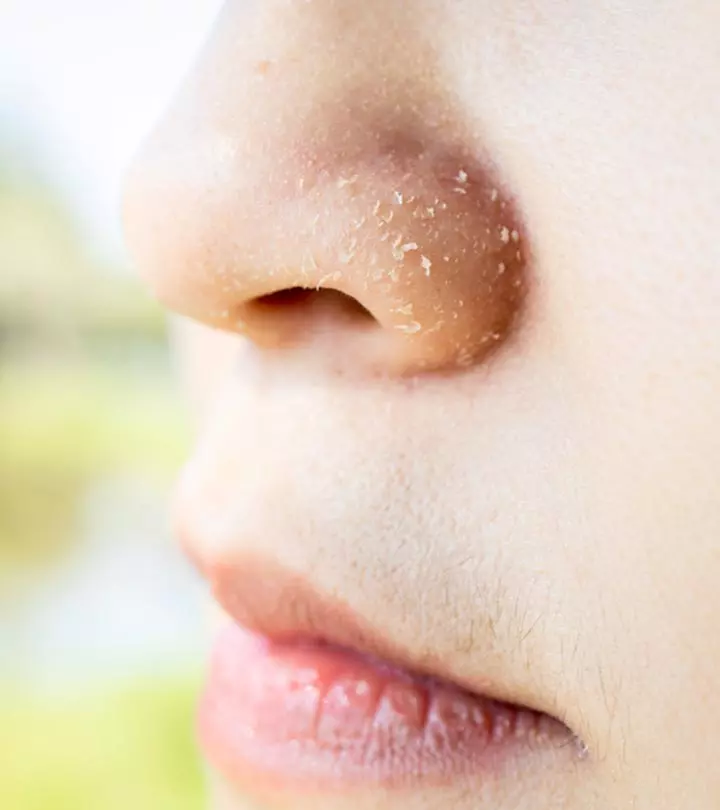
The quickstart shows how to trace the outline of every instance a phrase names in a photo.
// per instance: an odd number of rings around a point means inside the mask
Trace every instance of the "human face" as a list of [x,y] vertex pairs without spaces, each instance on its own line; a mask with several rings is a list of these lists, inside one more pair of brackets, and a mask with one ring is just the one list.
[[198,64],[131,171],[126,202],[128,240],[147,284],[180,318],[179,340],[199,414],[199,445],[181,480],[175,512],[181,541],[202,570],[232,624],[222,632],[201,710],[200,735],[216,778],[217,807],[238,810],[245,795],[271,808],[519,810],[711,809],[719,806],[720,672],[720,144],[720,5],[712,0],[639,0],[622,4],[576,0],[266,0],[262,2],[228,2]]

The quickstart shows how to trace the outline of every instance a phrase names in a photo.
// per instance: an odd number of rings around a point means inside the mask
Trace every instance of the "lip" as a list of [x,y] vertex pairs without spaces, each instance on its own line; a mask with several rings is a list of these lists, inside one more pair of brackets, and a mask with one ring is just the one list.
[[477,694],[439,674],[428,661],[414,660],[368,629],[343,605],[318,593],[302,577],[266,560],[256,558],[232,563],[200,564],[222,609],[234,620],[218,636],[199,713],[199,740],[209,761],[232,782],[259,792],[324,793],[376,787],[385,789],[443,787],[460,778],[477,778],[484,784],[561,747],[571,748],[575,737],[560,721],[534,709],[499,699],[501,684]]

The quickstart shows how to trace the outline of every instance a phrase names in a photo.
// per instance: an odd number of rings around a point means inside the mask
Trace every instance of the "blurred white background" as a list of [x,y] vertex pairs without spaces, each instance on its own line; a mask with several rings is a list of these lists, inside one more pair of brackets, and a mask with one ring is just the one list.
[[0,729],[0,807],[10,810],[127,810],[196,810],[202,806],[202,782],[192,740],[192,709],[204,644],[203,589],[169,538],[165,516],[167,493],[187,446],[187,426],[166,343],[163,315],[136,283],[123,251],[119,215],[119,195],[124,171],[141,140],[164,109],[200,47],[222,2],[217,0],[0,0]]
[[101,251],[121,251],[121,241],[117,215],[117,198],[123,171],[142,137],[166,105],[183,74],[187,71],[223,2],[217,0],[0,0],[0,122],[9,134],[37,139],[51,177],[64,189],[84,222],[86,238]]

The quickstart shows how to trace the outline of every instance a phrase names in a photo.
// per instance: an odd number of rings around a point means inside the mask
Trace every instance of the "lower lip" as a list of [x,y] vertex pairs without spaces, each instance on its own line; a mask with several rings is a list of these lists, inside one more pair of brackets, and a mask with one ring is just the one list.
[[276,644],[233,625],[222,631],[214,653],[208,684],[201,702],[199,718],[200,741],[208,758],[225,776],[247,788],[322,791],[360,786],[409,787],[451,784],[458,776],[497,774],[509,761],[568,730],[547,716],[472,695],[448,684],[415,675],[346,650],[318,644]]

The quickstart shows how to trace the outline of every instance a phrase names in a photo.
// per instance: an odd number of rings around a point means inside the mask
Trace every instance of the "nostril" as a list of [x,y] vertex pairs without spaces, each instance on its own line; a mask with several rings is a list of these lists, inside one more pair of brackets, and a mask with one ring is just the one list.
[[307,321],[309,328],[314,321],[323,320],[342,321],[359,325],[377,324],[375,317],[357,299],[338,290],[292,287],[259,297],[246,304],[246,313],[256,318],[269,318],[273,319],[286,318],[293,321]]
[[311,296],[319,294],[320,291],[316,291],[308,288],[296,287],[279,290],[276,292],[256,298],[253,304],[256,307],[265,308],[269,307],[274,309],[291,306],[302,306],[307,304],[308,300]]
[[356,298],[336,290],[292,287],[253,299],[244,305],[240,317],[246,328],[248,335],[260,345],[271,346],[283,346],[298,345],[321,333],[334,335],[339,338],[340,331],[348,334],[352,331],[373,329],[379,326],[377,319]]

